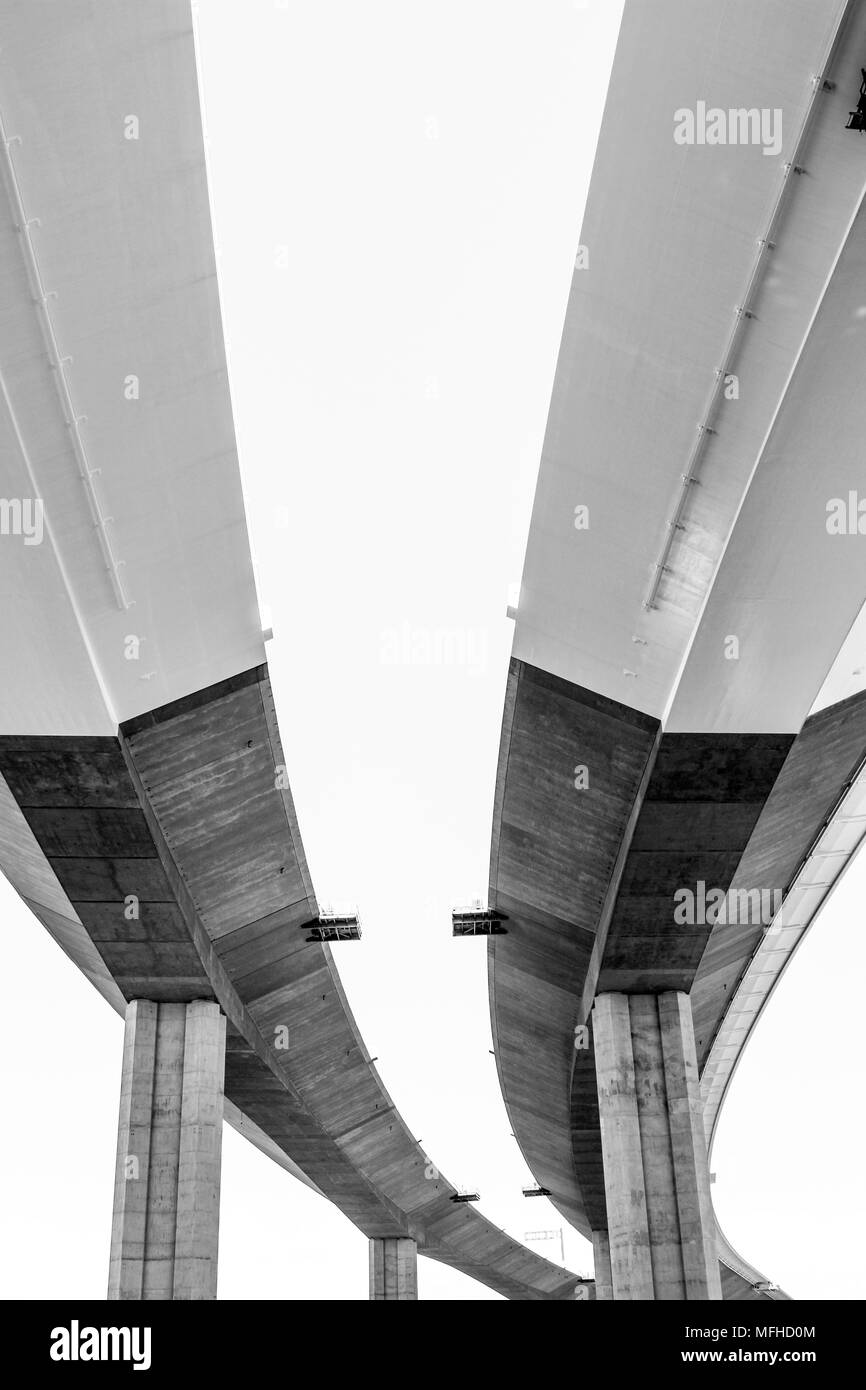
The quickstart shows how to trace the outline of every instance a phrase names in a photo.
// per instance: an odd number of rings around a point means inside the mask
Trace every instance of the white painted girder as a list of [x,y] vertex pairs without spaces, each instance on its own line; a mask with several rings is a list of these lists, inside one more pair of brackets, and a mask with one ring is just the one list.
[[[0,497],[44,501],[45,532],[41,544],[24,544],[24,536],[0,535],[0,646],[4,661],[0,718],[4,733],[112,733],[118,722],[263,662],[264,655],[233,425],[218,296],[190,12],[182,0],[148,0],[147,4],[71,1],[49,6],[4,0],[0,85],[0,113],[8,142],[0,152],[6,213],[0,220]],[[138,639],[138,659],[129,659],[130,638]]]
[[[600,139],[552,397],[515,629],[514,656],[665,720],[673,730],[795,732],[810,711],[866,595],[866,570],[856,545],[827,547],[825,501],[855,477],[863,426],[851,386],[866,366],[858,308],[857,216],[866,183],[865,145],[844,124],[857,95],[866,40],[866,12],[839,2],[716,6],[709,0],[661,0],[657,5],[627,4]],[[782,113],[779,153],[766,155],[761,145],[680,145],[674,140],[675,112],[701,103],[723,109],[743,107]],[[724,638],[740,637],[740,666],[725,658]],[[736,399],[718,391],[719,372],[736,376]],[[589,508],[588,529],[574,526],[579,505]],[[667,544],[674,518],[684,527]],[[656,583],[660,558],[668,567]]]

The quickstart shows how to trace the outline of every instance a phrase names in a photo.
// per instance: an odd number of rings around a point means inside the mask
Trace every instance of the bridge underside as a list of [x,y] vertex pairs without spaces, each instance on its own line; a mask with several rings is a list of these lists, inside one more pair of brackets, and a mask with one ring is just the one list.
[[[498,781],[489,905],[506,915],[506,934],[489,940],[491,1011],[501,1083],[515,1133],[537,1181],[551,1191],[554,1204],[588,1237],[610,1226],[610,1164],[605,1162],[593,1004],[600,996],[645,1000],[680,991],[688,1000],[697,1068],[702,1075],[750,965],[775,931],[763,994],[756,1000],[749,1026],[809,918],[794,923],[794,909],[815,883],[801,884],[804,865],[828,862],[809,858],[866,758],[866,694],[856,695],[807,719],[800,734],[667,733],[650,717],[514,659],[511,665]],[[862,820],[832,854],[843,868],[863,831]],[[743,1297],[746,1280],[723,1267],[723,1296]],[[726,1048],[728,1071],[743,1042],[739,1035]]]
[[[432,1165],[406,1127],[370,1061],[348,1008],[328,947],[307,939],[318,914],[292,804],[266,667],[261,666],[122,724],[116,736],[7,736],[0,739],[0,857],[20,895],[117,1009],[139,1000],[157,1009],[213,1002],[225,1017],[225,1060],[217,1085],[240,1129],[332,1201],[371,1239],[413,1240],[421,1252],[478,1278],[510,1299],[573,1298],[579,1279],[520,1246],[469,1207],[452,1201],[455,1189],[443,1176],[425,1177]],[[181,1106],[183,1067],[178,1062],[175,1102]]]

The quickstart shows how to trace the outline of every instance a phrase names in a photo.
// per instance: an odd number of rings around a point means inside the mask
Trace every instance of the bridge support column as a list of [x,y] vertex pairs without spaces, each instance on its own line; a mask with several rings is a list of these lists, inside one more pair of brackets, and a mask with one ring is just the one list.
[[610,1251],[610,1244],[607,1231],[592,1231],[592,1241],[594,1257],[594,1274],[596,1294],[596,1301],[609,1301],[613,1300]]
[[376,1301],[417,1300],[417,1244],[412,1238],[372,1238],[369,1242],[369,1267],[370,1299]]
[[607,1208],[612,1294],[613,1300],[711,1300],[722,1299],[690,1001],[685,993],[672,991],[654,995],[601,994],[595,1000],[592,1019]]
[[215,1002],[164,1003],[135,999],[127,1006],[121,1090],[108,1298],[130,1300],[200,1300],[216,1298],[226,1020]]

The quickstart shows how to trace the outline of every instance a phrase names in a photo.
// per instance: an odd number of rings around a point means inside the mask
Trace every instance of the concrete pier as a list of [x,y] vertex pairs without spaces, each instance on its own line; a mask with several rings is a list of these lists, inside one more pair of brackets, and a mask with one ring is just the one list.
[[200,1000],[186,1004],[133,1000],[127,1008],[120,1104],[108,1299],[200,1300],[216,1298],[225,1043],[225,1019],[216,1003]]
[[417,1244],[412,1238],[372,1238],[369,1242],[370,1299],[376,1301],[417,1300]]
[[607,1230],[592,1232],[592,1240],[594,1259],[594,1273],[596,1296],[596,1301],[611,1301],[613,1297],[609,1238]]
[[[690,1001],[683,992],[670,991],[652,995],[600,994],[593,1008],[593,1031],[607,1211],[611,1287],[613,1300],[720,1300],[721,1293]],[[593,1240],[598,1272],[604,1242]]]

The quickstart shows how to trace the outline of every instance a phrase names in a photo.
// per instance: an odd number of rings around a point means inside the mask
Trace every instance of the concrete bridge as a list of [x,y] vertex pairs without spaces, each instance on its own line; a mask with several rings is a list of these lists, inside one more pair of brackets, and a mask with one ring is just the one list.
[[[599,1299],[707,1299],[779,1296],[716,1230],[707,1158],[723,1098],[746,1041],[787,962],[860,845],[866,828],[866,682],[863,664],[866,549],[858,518],[865,417],[866,152],[851,127],[866,50],[866,5],[829,0],[793,7],[778,0],[718,7],[707,0],[627,0],[572,282],[534,505],[506,696],[493,825],[489,905],[507,920],[489,944],[489,995],[500,1082],[513,1129],[536,1179],[562,1214],[594,1243]],[[770,904],[756,915],[705,910],[710,902]]]
[[[33,913],[125,1021],[109,1297],[213,1299],[216,1287],[222,1119],[336,1205],[368,1236],[372,1299],[415,1298],[418,1250],[515,1299],[732,1299],[782,1296],[726,1243],[711,1212],[708,1152],[725,1089],[763,1004],[866,830],[866,697],[859,659],[866,580],[859,494],[864,416],[864,146],[848,126],[866,50],[866,7],[858,0],[741,0],[720,12],[712,0],[627,0],[557,369],[516,624],[495,801],[489,901],[505,929],[490,940],[490,1004],[499,1076],[514,1132],[539,1185],[596,1250],[594,1282],[536,1257],[465,1204],[412,1137],[374,1069],[340,984],[307,867],[277,721],[251,564],[223,344],[189,8],[179,0],[6,3],[0,111],[4,217],[0,218],[0,488],[1,494],[0,866]],[[769,894],[769,921],[713,911],[730,894]]]
[[34,914],[126,1022],[109,1292],[111,1299],[213,1298],[216,1290],[222,1116],[283,1167],[333,1202],[370,1238],[370,1298],[414,1298],[418,1249],[513,1299],[593,1298],[594,1286],[521,1246],[464,1202],[411,1135],[375,1070],[342,990],[308,872],[274,708],[248,542],[224,353],[189,6],[179,0],[58,1],[48,5],[4,4],[4,80],[0,94],[4,199],[0,221],[0,489],[7,501],[0,622],[0,866]]

